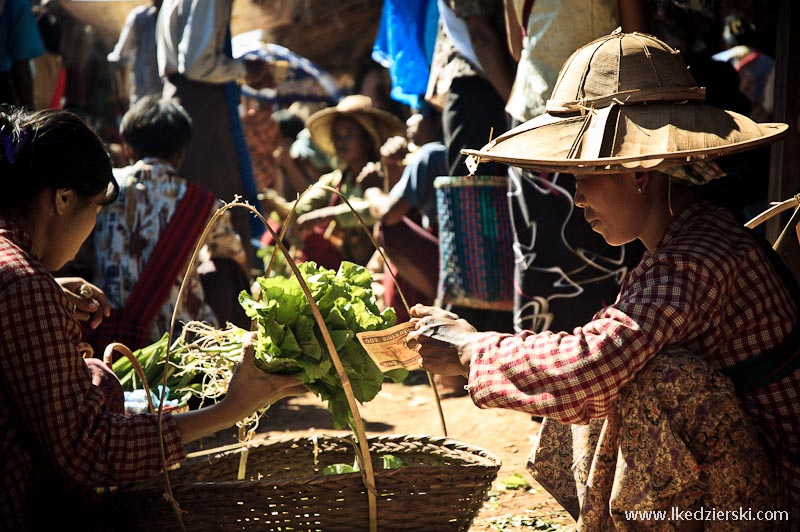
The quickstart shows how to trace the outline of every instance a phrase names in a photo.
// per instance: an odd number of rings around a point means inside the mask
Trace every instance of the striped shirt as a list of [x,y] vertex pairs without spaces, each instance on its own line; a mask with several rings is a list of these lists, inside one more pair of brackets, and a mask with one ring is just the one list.
[[[472,399],[480,408],[499,407],[524,411],[570,423],[583,423],[608,415],[622,387],[632,380],[643,366],[666,346],[677,344],[709,362],[716,369],[726,368],[779,345],[797,321],[798,308],[757,241],[726,212],[701,202],[682,212],[665,233],[655,250],[646,252],[638,266],[625,277],[616,302],[596,314],[591,322],[572,331],[510,334],[484,333],[473,346],[469,383]],[[764,437],[770,454],[779,464],[779,481],[800,499],[800,469],[793,458],[800,455],[800,369],[781,380],[741,396],[741,403]]]
[[[106,486],[153,477],[161,471],[157,415],[124,416],[106,412],[104,392],[91,383],[90,373],[76,347],[80,339],[80,328],[62,290],[42,264],[32,255],[30,239],[19,227],[6,219],[0,217],[0,530],[24,530],[26,499],[35,488],[33,478],[46,477],[51,484],[61,482],[76,487]],[[166,455],[169,464],[182,460],[185,454],[175,423],[169,414],[164,414],[163,426]]]

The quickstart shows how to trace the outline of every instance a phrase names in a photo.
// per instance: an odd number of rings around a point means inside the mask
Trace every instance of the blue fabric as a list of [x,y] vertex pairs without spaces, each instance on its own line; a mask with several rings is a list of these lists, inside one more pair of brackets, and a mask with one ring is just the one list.
[[7,72],[11,70],[13,62],[36,58],[44,53],[44,47],[29,0],[6,0],[0,15],[0,71]]
[[[226,82],[224,87],[230,122],[230,132],[236,154],[240,180],[244,199],[257,209],[260,214],[264,215],[263,207],[258,199],[251,158],[246,142],[243,129],[239,115],[240,91],[238,85],[234,82]],[[250,216],[252,239],[254,243],[258,242],[265,229],[262,222],[254,216]],[[228,56],[232,57],[232,51],[230,27],[228,27],[225,43],[225,51]]]
[[428,218],[429,224],[436,224],[437,216],[437,207],[434,181],[436,177],[448,175],[448,167],[446,159],[446,148],[442,142],[432,142],[424,145],[415,153],[411,162],[406,166],[400,179],[390,192],[391,197],[405,200]]
[[371,57],[389,70],[392,83],[391,98],[416,108],[420,99],[426,92],[436,34],[438,30],[438,8],[435,0],[385,0],[378,32]]

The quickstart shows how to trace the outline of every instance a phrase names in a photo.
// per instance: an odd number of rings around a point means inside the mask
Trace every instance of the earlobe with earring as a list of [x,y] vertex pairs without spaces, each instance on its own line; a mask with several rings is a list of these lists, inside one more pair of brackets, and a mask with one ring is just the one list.
[[638,194],[642,194],[643,190],[641,185],[637,184],[636,189]]

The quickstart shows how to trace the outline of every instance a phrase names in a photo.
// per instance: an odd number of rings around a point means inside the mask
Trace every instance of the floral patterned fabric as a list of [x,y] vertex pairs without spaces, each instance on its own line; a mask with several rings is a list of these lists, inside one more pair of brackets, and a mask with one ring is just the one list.
[[[673,530],[682,523],[672,519],[672,507],[682,510],[711,509],[737,511],[741,508],[753,510],[776,510],[774,475],[763,446],[751,421],[740,407],[730,380],[701,360],[681,350],[670,350],[654,358],[622,392],[616,405],[605,420],[593,420],[589,425],[567,425],[548,419],[543,425],[538,446],[529,463],[530,472],[578,521],[578,529],[596,532],[615,530]],[[753,530],[754,521],[705,522],[706,530]],[[632,519],[625,512],[667,511],[666,519]]]
[[[131,166],[114,172],[120,186],[119,199],[101,211],[93,235],[96,269],[94,282],[105,291],[113,309],[123,308],[160,238],[174,215],[176,208],[186,191],[186,181],[176,175],[175,170],[167,163],[157,159],[147,158]],[[219,258],[233,259],[242,265],[246,264],[243,248],[239,237],[232,228],[228,211],[212,226],[200,259]],[[217,321],[211,308],[206,304],[197,269],[191,272],[177,312],[178,321],[202,320],[216,325]],[[182,280],[181,275],[176,280],[169,295],[159,311],[150,329],[150,339],[155,342],[168,330]]]

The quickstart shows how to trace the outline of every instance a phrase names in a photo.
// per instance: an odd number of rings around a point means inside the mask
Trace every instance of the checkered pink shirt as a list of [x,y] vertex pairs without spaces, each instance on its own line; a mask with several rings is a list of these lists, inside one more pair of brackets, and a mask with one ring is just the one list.
[[[33,486],[32,478],[43,470],[52,472],[50,482],[61,476],[73,485],[87,487],[109,485],[144,479],[159,474],[161,467],[157,418],[153,415],[125,416],[104,412],[104,393],[91,383],[90,373],[76,348],[80,338],[80,329],[62,291],[51,275],[31,254],[31,241],[17,226],[0,217],[0,530],[25,529],[25,501]],[[167,460],[170,464],[185,459],[185,454],[174,420],[165,414],[163,424]]]
[[[591,322],[570,332],[521,333],[516,335],[484,333],[474,347],[469,381],[472,400],[480,407],[499,407],[524,411],[570,423],[583,423],[606,416],[620,391],[653,356],[669,345],[679,345],[705,359],[715,368],[725,368],[779,345],[797,321],[798,309],[757,241],[727,213],[701,202],[684,211],[666,231],[655,251],[647,252],[623,282],[616,303],[597,313]],[[760,429],[777,459],[791,471],[789,476],[796,493],[800,493],[800,470],[791,457],[800,455],[800,370],[779,381],[741,396],[742,405]]]

